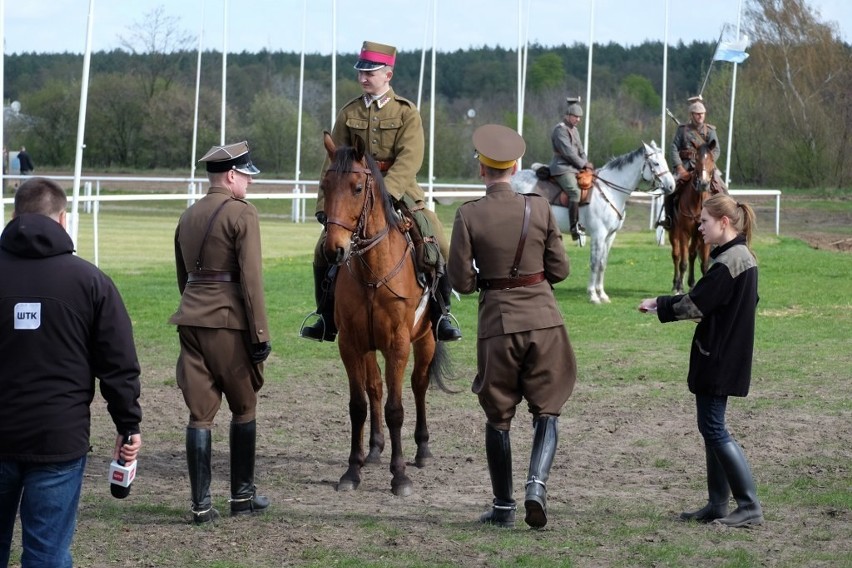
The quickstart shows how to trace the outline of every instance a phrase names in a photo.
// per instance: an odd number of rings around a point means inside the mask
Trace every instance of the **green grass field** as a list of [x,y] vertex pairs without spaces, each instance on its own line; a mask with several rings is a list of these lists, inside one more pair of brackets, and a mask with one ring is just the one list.
[[[629,211],[631,222],[617,237],[605,279],[612,304],[596,306],[587,301],[588,251],[566,242],[572,274],[555,288],[577,357],[580,375],[574,397],[567,403],[559,454],[568,469],[555,478],[581,495],[571,506],[555,505],[553,526],[542,532],[526,531],[521,519],[515,531],[486,530],[472,523],[487,502],[488,478],[459,474],[458,485],[424,490],[424,497],[402,504],[385,489],[386,475],[376,474],[382,501],[370,508],[363,493],[351,496],[363,507],[354,513],[334,514],[348,497],[326,490],[326,507],[288,499],[263,519],[236,520],[198,529],[186,523],[188,483],[183,473],[182,430],[163,414],[184,415],[172,372],[178,352],[177,336],[167,321],[179,302],[173,263],[173,233],[182,202],[143,206],[107,205],[100,210],[99,265],[117,282],[131,315],[143,370],[144,440],[136,498],[120,504],[110,499],[101,470],[104,460],[91,456],[73,553],[79,566],[626,566],[852,566],[852,384],[849,379],[852,365],[852,254],[815,250],[795,238],[774,236],[770,222],[764,222],[753,245],[760,264],[760,294],[752,394],[732,404],[731,414],[755,472],[768,523],[756,530],[721,530],[671,521],[670,509],[703,504],[703,465],[685,375],[692,328],[688,322],[664,325],[635,309],[641,299],[670,292],[672,271],[669,248],[656,246],[643,208]],[[294,457],[319,460],[332,480],[344,471],[348,422],[340,420],[340,440],[303,441],[316,417],[299,417],[300,398],[318,396],[317,404],[331,408],[346,398],[345,377],[334,346],[296,339],[299,325],[314,305],[310,264],[319,224],[292,224],[285,216],[290,204],[261,202],[264,272],[273,349],[267,368],[265,409],[282,419],[263,430],[267,450],[286,463]],[[481,428],[481,412],[467,387],[475,372],[476,297],[467,295],[452,305],[466,338],[451,347],[459,396],[430,398],[433,415],[445,412]],[[478,434],[436,418],[432,433],[474,463],[479,476],[486,470]],[[310,491],[286,469],[266,467],[265,483],[289,498]],[[454,506],[451,494],[437,510],[427,495],[466,488],[475,495],[476,507]],[[103,407],[96,407],[93,444],[103,459],[111,441]],[[82,218],[78,254],[94,258],[91,218]],[[630,491],[636,470],[661,482]],[[173,492],[146,491],[144,484],[164,470],[158,488],[173,484]],[[178,404],[169,412],[153,407],[147,393]],[[454,208],[441,206],[438,213],[450,229]],[[522,485],[524,471],[516,471],[516,494]],[[428,467],[417,475],[424,486],[430,475]],[[16,530],[12,563],[20,552]],[[523,468],[524,445],[515,456]],[[225,407],[218,421],[227,424]]]

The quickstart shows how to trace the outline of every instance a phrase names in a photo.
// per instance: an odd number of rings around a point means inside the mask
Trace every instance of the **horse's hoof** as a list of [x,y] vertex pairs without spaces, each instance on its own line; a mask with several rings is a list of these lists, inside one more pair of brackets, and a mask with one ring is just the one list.
[[600,300],[601,302],[609,304],[611,301],[609,297],[607,296],[602,296]]
[[337,485],[337,492],[353,491],[357,489],[361,481],[357,481],[343,477],[339,481]]
[[413,486],[410,480],[406,480],[405,482],[398,482],[400,483],[392,482],[392,493],[396,496],[401,497],[405,497],[410,496],[413,492]]

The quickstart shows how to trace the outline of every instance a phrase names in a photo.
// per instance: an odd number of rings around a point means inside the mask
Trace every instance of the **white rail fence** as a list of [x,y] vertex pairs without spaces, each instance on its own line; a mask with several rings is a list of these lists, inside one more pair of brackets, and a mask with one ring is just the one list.
[[[81,207],[84,213],[93,215],[93,232],[95,247],[95,264],[97,264],[98,238],[98,221],[99,203],[106,202],[185,201],[190,205],[206,193],[205,187],[207,180],[175,177],[84,176],[80,179],[84,186],[76,200],[72,196],[68,230],[76,243],[78,231],[78,221]],[[316,199],[318,181],[304,180],[278,180],[254,179],[248,198],[253,201],[266,199],[275,200],[291,200],[291,220],[301,224],[313,215],[306,212],[307,200]],[[431,208],[435,202],[445,203],[482,197],[486,193],[481,184],[458,184],[436,183],[426,193]],[[734,196],[775,197],[775,235],[780,234],[781,191],[776,189],[752,189],[744,190],[730,189],[730,194]],[[650,206],[649,219],[649,228],[653,230],[662,206],[662,194],[654,192],[637,192],[631,193],[631,199],[648,201]],[[133,193],[101,195],[101,183],[135,186]],[[186,188],[186,193],[141,193],[142,188],[153,185],[169,185],[175,188]],[[13,205],[14,197],[2,198],[3,213],[6,205]],[[72,176],[50,176],[57,181],[74,181]],[[3,180],[25,180],[25,176],[7,176]],[[258,186],[278,190],[274,192],[258,192]]]

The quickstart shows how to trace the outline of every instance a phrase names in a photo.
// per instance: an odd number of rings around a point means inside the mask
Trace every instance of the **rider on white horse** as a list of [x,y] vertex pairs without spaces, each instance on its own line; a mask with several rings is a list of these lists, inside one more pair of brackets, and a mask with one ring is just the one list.
[[573,240],[579,240],[581,236],[585,234],[584,229],[579,223],[579,205],[581,194],[576,175],[580,170],[586,169],[593,170],[593,164],[588,161],[577,127],[583,115],[579,97],[574,98],[570,97],[566,99],[568,106],[562,121],[553,128],[551,139],[553,151],[553,157],[549,166],[550,172],[568,198],[568,204],[570,220],[570,230]]

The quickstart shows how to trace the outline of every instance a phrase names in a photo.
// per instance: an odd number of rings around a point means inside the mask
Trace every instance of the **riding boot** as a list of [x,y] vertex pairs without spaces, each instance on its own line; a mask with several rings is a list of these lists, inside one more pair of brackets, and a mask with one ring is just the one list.
[[693,520],[703,523],[708,523],[724,517],[728,514],[728,503],[731,493],[726,474],[711,448],[705,445],[705,449],[708,495],[708,503],[699,510],[681,513],[679,519],[686,521]]
[[263,511],[270,505],[268,497],[257,495],[254,483],[255,463],[256,431],[256,420],[240,424],[232,422],[230,426],[230,456],[231,516],[250,514]]
[[713,448],[713,452],[720,463],[726,475],[732,494],[738,505],[736,509],[726,516],[715,520],[714,522],[731,527],[740,527],[750,525],[760,525],[763,521],[762,509],[757,497],[755,483],[747,461],[740,446],[733,440],[723,445]]
[[568,204],[569,211],[570,233],[571,231],[572,240],[578,240],[585,235],[585,229],[579,222],[579,203],[573,200]]
[[663,210],[664,217],[658,221],[656,225],[661,227],[667,230],[671,230],[671,220],[673,216],[673,197],[669,195],[666,195],[663,200],[664,205]]
[[186,450],[188,470],[190,482],[192,503],[191,508],[193,522],[197,524],[207,523],[219,518],[219,512],[213,507],[210,493],[211,473],[211,456],[212,444],[211,431],[208,429],[188,428],[186,430]]
[[[440,297],[440,302],[437,298],[433,298],[430,303],[430,314],[433,327],[436,331],[436,339],[439,341],[456,341],[462,338],[461,332],[454,324],[450,316],[451,286],[448,276],[445,272],[439,278],[436,292]],[[442,309],[441,302],[446,310]]]
[[314,265],[313,269],[317,309],[315,313],[321,316],[313,325],[301,327],[300,333],[301,337],[318,341],[334,341],[337,334],[337,329],[334,319],[334,286],[337,267],[320,266]]
[[494,525],[503,528],[513,528],[515,521],[516,502],[513,498],[512,462],[510,438],[509,431],[498,430],[489,424],[486,424],[485,444],[488,466],[494,498],[491,510],[481,515],[479,519],[481,523]]
[[547,524],[546,489],[546,484],[555,454],[558,440],[558,416],[538,416],[534,421],[534,436],[529,468],[526,484],[525,505],[525,521],[531,528],[542,528]]

